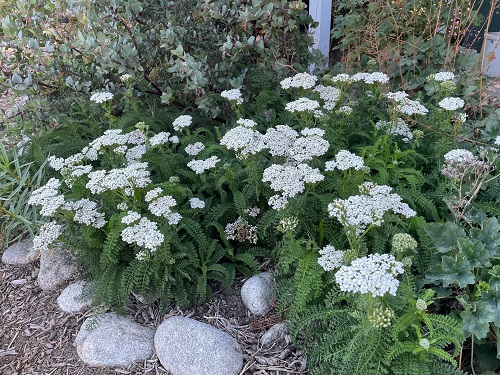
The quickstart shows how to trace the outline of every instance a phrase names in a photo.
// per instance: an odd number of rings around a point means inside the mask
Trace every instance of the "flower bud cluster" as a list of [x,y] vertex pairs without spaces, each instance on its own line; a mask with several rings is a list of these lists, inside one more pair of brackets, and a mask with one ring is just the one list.
[[394,314],[392,310],[388,308],[384,307],[376,307],[371,313],[368,317],[369,321],[374,328],[386,328],[390,326],[393,318],[394,318]]
[[226,237],[230,240],[235,240],[241,242],[248,242],[254,244],[256,244],[258,240],[257,231],[257,227],[247,224],[249,223],[240,216],[235,222],[227,224],[225,230]]
[[424,311],[427,310],[427,304],[424,300],[419,298],[416,302],[416,309],[420,311]]
[[414,238],[410,235],[405,233],[398,233],[393,236],[392,241],[392,247],[394,251],[402,253],[403,252],[408,251],[412,251],[416,249],[418,245],[417,241],[413,239]]

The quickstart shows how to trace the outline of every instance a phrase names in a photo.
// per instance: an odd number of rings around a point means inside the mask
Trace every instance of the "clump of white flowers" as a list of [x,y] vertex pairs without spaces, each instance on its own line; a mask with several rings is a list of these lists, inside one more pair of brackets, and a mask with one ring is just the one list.
[[377,129],[383,130],[392,135],[397,135],[402,137],[403,142],[407,143],[414,138],[414,136],[408,125],[407,125],[402,118],[398,118],[394,121],[390,122],[379,120],[375,125]]
[[230,240],[235,240],[241,242],[248,242],[254,244],[256,244],[258,240],[257,231],[256,227],[248,224],[248,222],[241,217],[239,217],[235,222],[227,224],[225,230],[226,237]]
[[106,223],[105,217],[104,213],[98,211],[98,206],[96,202],[91,201],[87,198],[84,198],[74,202],[68,202],[67,207],[75,213],[73,219],[75,222],[98,228],[102,228]]
[[38,251],[45,253],[49,250],[49,246],[52,244],[58,239],[62,232],[62,226],[57,224],[54,220],[41,226],[38,234],[33,239],[33,248]]
[[334,112],[337,114],[345,115],[349,115],[353,112],[353,108],[351,106],[345,105],[340,107]]
[[318,263],[325,271],[329,271],[340,268],[342,266],[342,262],[344,251],[336,250],[334,246],[328,245],[319,250],[320,257],[318,259]]
[[385,214],[390,211],[404,216],[408,218],[416,215],[416,212],[411,209],[407,204],[402,202],[401,198],[398,194],[392,193],[392,188],[386,185],[377,185],[370,182],[365,182],[359,188],[361,195],[352,196],[346,199],[337,199],[328,205],[328,211],[330,216],[334,217],[350,232],[352,232],[359,236],[366,230],[368,226],[379,226],[383,223]]
[[201,209],[205,208],[205,202],[202,200],[196,197],[193,197],[189,199],[190,205],[191,208],[196,209]]
[[489,163],[486,163],[478,158],[468,150],[462,149],[454,149],[444,155],[445,162],[441,170],[443,175],[451,180],[458,180],[474,170],[479,170],[477,171],[485,170],[490,167]]
[[417,241],[410,235],[406,233],[398,233],[393,236],[392,241],[392,248],[393,248],[395,252],[399,252],[412,251],[416,249],[418,245]]
[[65,203],[65,199],[63,195],[59,194],[58,190],[62,183],[57,178],[51,178],[45,185],[33,191],[28,201],[28,204],[33,205],[41,206],[40,213],[42,216],[49,217],[53,217],[57,210],[62,207]]
[[195,156],[199,154],[205,147],[203,143],[199,142],[196,142],[187,146],[186,145],[185,151],[188,155]]
[[457,110],[464,107],[465,103],[463,99],[456,97],[447,97],[443,99],[438,103],[439,107],[440,107],[448,111],[452,111]]
[[187,166],[194,171],[195,171],[196,174],[200,174],[204,172],[204,171],[215,167],[216,165],[220,160],[217,156],[213,156],[209,158],[204,160],[193,160],[188,163]]
[[313,112],[318,109],[320,105],[318,101],[302,97],[294,101],[290,102],[286,104],[285,109],[286,110],[292,113],[299,112]]
[[498,136],[497,136],[494,142],[495,145],[500,146],[500,135]]
[[239,125],[231,129],[224,135],[220,141],[220,144],[226,147],[227,149],[237,151],[237,158],[244,159],[250,155],[253,155],[258,153],[265,147],[263,135],[252,128],[253,124],[248,121],[239,121],[244,119],[238,120]]
[[335,108],[336,104],[340,97],[340,91],[338,88],[331,86],[327,86],[319,85],[312,91],[318,93],[320,97],[325,103],[323,106],[323,108],[329,111]]
[[394,312],[390,309],[386,307],[376,307],[371,313],[368,317],[368,320],[374,328],[386,328],[390,326],[391,322],[394,317]]
[[279,225],[277,226],[277,230],[282,233],[292,232],[298,225],[299,223],[298,217],[290,216],[288,217],[283,218],[279,221]]
[[256,218],[260,213],[260,208],[256,207],[250,207],[252,208],[248,208],[244,211],[248,216]]
[[344,171],[352,168],[356,170],[362,170],[364,167],[364,163],[363,158],[352,153],[346,150],[340,150],[335,157],[335,160],[331,161],[327,161],[325,164],[325,171],[332,171],[335,169],[343,170]]
[[112,93],[108,92],[98,92],[100,93],[95,93],[90,97],[90,101],[92,101],[99,104],[100,103],[104,103],[104,102],[112,100],[114,96]]
[[138,213],[133,211],[129,211],[127,216],[122,218],[122,223],[129,225],[121,233],[121,237],[124,242],[131,244],[135,244],[140,247],[143,247],[153,252],[164,242],[164,236],[158,229],[157,223],[151,221],[145,217],[143,217]]
[[230,90],[226,90],[222,91],[220,95],[224,98],[239,105],[243,103],[242,92],[238,89],[232,89]]
[[430,81],[442,82],[447,81],[452,81],[454,78],[454,73],[445,71],[446,72],[440,72],[433,74],[430,75],[426,78]]
[[389,78],[386,73],[378,72],[373,72],[368,75],[364,78],[364,82],[367,84],[371,84],[378,83],[385,84],[389,82]]
[[120,81],[124,83],[128,83],[129,82],[133,79],[132,75],[131,75],[127,73],[120,76]]
[[399,281],[396,276],[404,273],[404,269],[402,263],[397,261],[392,254],[379,254],[375,253],[368,256],[356,259],[348,266],[343,266],[335,273],[335,279],[341,290],[347,292],[365,294],[370,294],[374,297],[382,297],[387,293],[395,296],[399,285]]
[[166,144],[170,139],[170,133],[168,132],[159,132],[150,138],[149,141],[150,146],[154,147],[162,144]]
[[391,92],[386,94],[386,97],[396,103],[395,109],[400,112],[404,114],[409,116],[417,114],[424,115],[428,113],[428,109],[423,106],[422,104],[417,101],[412,100],[408,98],[408,94],[399,90],[398,92]]
[[349,83],[353,81],[349,74],[343,73],[341,73],[328,79],[333,82],[336,83],[340,82],[341,83]]
[[279,83],[283,89],[298,88],[306,89],[310,89],[316,85],[317,77],[311,74],[307,73],[299,73],[292,77],[286,78]]
[[189,127],[192,123],[192,116],[188,115],[182,115],[178,117],[173,121],[172,125],[175,131],[179,131],[184,128]]

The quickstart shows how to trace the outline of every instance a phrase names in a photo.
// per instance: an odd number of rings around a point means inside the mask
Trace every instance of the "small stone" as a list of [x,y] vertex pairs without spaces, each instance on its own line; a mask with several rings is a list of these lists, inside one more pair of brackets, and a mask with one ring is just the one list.
[[175,316],[164,320],[158,328],[154,338],[154,342],[156,353],[162,365],[173,375],[238,375],[243,365],[243,356],[241,347],[234,338],[212,326],[189,318]]
[[83,281],[79,281],[68,286],[63,290],[57,300],[58,305],[61,310],[68,313],[77,313],[90,306],[92,302],[89,298],[82,299],[83,290],[85,285]]
[[76,261],[74,257],[65,249],[56,247],[47,251],[43,251],[40,258],[40,267],[37,279],[39,285],[41,289],[46,291],[55,289],[75,276],[77,272]]
[[244,304],[250,311],[253,315],[260,316],[265,315],[270,310],[272,301],[274,300],[273,289],[273,278],[271,272],[264,272],[248,279],[243,285],[241,289],[241,297]]
[[136,361],[148,359],[153,355],[153,340],[154,332],[151,328],[142,326],[127,318],[119,316],[113,313],[107,313],[99,318],[96,328],[91,326],[94,318],[89,318],[84,322],[77,335],[76,340],[76,344],[77,352],[81,360],[91,366],[127,366]]
[[29,264],[33,262],[37,259],[41,252],[33,249],[33,240],[24,240],[11,245],[2,255],[2,262],[6,264],[13,265],[24,265]]
[[18,285],[24,285],[27,281],[27,279],[15,279],[17,280],[12,280],[10,283],[15,286]]
[[263,347],[268,347],[274,344],[281,346],[285,346],[289,343],[288,334],[288,322],[282,322],[274,325],[267,331],[261,337],[260,341]]

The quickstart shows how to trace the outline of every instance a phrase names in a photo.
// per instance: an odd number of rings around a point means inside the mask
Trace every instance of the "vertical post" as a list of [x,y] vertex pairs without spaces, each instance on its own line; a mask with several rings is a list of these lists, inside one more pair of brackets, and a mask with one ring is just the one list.
[[[324,57],[326,62],[326,66],[328,65],[330,45],[331,19],[332,0],[309,0],[309,13],[315,22],[319,23],[317,27],[309,29],[314,39],[313,49],[318,49]],[[315,68],[314,63],[310,68],[311,72]]]

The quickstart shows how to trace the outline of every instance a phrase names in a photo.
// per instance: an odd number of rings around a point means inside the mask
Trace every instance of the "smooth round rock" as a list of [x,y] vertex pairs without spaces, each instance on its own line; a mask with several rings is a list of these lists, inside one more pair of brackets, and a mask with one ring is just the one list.
[[262,346],[267,347],[274,345],[281,346],[285,346],[289,343],[288,332],[288,322],[281,322],[274,325],[267,331],[263,334],[260,340]]
[[24,265],[29,264],[33,262],[37,259],[40,254],[39,250],[34,250],[32,240],[24,240],[11,245],[2,255],[2,262],[9,265]]
[[96,327],[90,326],[95,318],[89,318],[84,322],[77,335],[76,340],[76,344],[77,352],[81,360],[91,366],[127,366],[136,361],[147,359],[151,357],[153,353],[153,342],[154,332],[151,328],[142,326],[127,318],[119,316],[113,313],[107,313],[100,317]]
[[273,278],[271,272],[265,272],[251,277],[242,285],[241,292],[241,296],[243,303],[251,313],[257,316],[261,316],[266,314],[270,310],[272,301],[274,300],[273,289]]
[[77,313],[90,306],[92,302],[90,298],[82,299],[82,295],[84,286],[84,282],[80,281],[75,283],[68,285],[61,293],[57,300],[58,305],[61,310],[68,313]]
[[174,316],[163,321],[156,331],[154,342],[156,353],[162,365],[173,375],[238,375],[243,365],[243,356],[241,348],[237,341],[231,336],[210,325],[189,318]]

